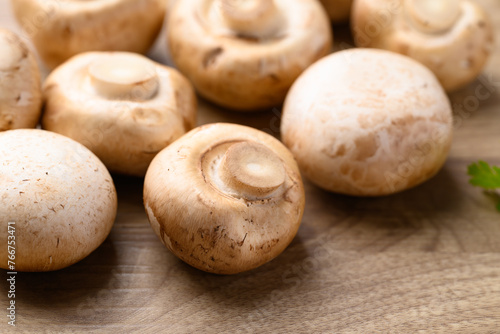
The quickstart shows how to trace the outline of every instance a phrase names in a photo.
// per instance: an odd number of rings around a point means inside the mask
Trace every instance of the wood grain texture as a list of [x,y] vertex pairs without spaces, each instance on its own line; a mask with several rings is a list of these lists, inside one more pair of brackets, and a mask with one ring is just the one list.
[[[275,260],[253,271],[233,276],[220,276],[203,273],[186,265],[169,253],[150,228],[142,204],[142,179],[114,176],[119,196],[119,211],[113,230],[106,242],[86,259],[64,270],[48,273],[18,273],[17,278],[17,332],[48,333],[62,332],[221,333],[500,333],[500,213],[496,212],[493,200],[468,184],[466,165],[481,158],[500,165],[500,49],[497,43],[494,55],[480,80],[450,96],[455,110],[455,136],[450,158],[441,172],[424,185],[400,194],[376,199],[361,199],[327,193],[306,182],[306,209],[302,225],[296,238],[287,250]],[[247,124],[278,136],[279,111],[248,115],[233,114],[201,101],[199,123],[223,121]],[[500,36],[500,3],[496,0],[481,0],[494,20],[496,31]],[[7,1],[0,0],[0,26],[16,29]],[[336,28],[337,47],[342,48],[351,41],[346,27]],[[152,58],[168,63],[161,40],[150,54]],[[8,295],[4,271],[0,291],[0,306],[5,310]],[[0,333],[12,332],[0,310]]]

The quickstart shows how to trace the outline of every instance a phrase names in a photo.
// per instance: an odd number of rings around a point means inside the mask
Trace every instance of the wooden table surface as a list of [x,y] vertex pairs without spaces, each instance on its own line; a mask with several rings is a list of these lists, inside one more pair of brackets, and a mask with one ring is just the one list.
[[[481,159],[500,165],[500,49],[497,44],[493,56],[480,80],[450,96],[455,110],[455,136],[450,156],[442,171],[430,181],[416,188],[397,195],[374,199],[353,198],[324,192],[306,181],[307,204],[302,224],[295,240],[281,256],[256,270],[233,276],[211,275],[189,267],[168,252],[151,229],[142,205],[142,179],[114,176],[119,196],[118,216],[109,238],[88,258],[64,270],[47,273],[18,273],[17,278],[17,326],[14,332],[52,333],[59,332],[232,333],[500,333],[500,213],[495,210],[494,201],[469,184],[466,169],[468,163]],[[243,115],[220,110],[201,101],[199,123],[226,121],[250,125],[277,135],[278,112]],[[4,272],[0,292],[0,333],[12,331],[6,320],[7,287]],[[17,30],[7,0],[0,0],[0,26]],[[500,33],[500,2],[496,0],[481,0],[494,20],[496,31]],[[336,27],[337,42],[352,43],[346,27]],[[165,62],[166,53],[160,41],[152,52],[151,57]]]

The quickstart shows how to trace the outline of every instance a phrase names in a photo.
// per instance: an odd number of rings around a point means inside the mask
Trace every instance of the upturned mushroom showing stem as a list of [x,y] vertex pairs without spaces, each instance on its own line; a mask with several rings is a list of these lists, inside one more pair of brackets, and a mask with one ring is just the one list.
[[476,2],[469,0],[355,0],[353,7],[352,20],[352,27],[356,46],[380,48],[407,55],[422,63],[434,72],[446,91],[452,91],[462,87],[474,80],[484,68],[493,47],[493,30],[489,17]]
[[232,274],[256,268],[279,255],[293,239],[301,222],[304,208],[304,189],[298,168],[290,152],[275,138],[258,130],[233,124],[211,124],[193,130],[159,153],[150,166],[146,175],[144,190],[144,201],[149,220],[154,230],[168,249],[185,262],[204,271],[221,274]]
[[76,140],[91,149],[105,164],[111,171],[143,177],[150,162],[159,151],[196,125],[196,98],[189,82],[176,70],[156,63],[141,55],[122,52],[107,53],[103,52],[90,52],[75,57],[59,67],[49,76],[44,85],[46,104],[42,125],[45,129],[60,133]]
[[167,31],[169,49],[174,62],[181,72],[187,76],[202,96],[224,107],[241,111],[249,111],[269,108],[281,104],[290,86],[302,71],[331,50],[332,40],[330,22],[321,4],[316,1],[287,0],[179,0],[169,16]]

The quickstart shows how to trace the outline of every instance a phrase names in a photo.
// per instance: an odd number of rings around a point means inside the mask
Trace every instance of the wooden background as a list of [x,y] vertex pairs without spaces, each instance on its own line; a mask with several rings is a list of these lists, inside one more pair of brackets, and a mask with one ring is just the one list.
[[[48,273],[18,273],[17,278],[17,325],[15,332],[52,333],[56,332],[233,333],[500,333],[500,213],[495,211],[493,200],[468,184],[466,166],[479,158],[500,165],[500,49],[497,44],[493,56],[481,79],[450,96],[454,105],[456,134],[449,159],[442,171],[426,184],[398,195],[375,199],[359,199],[327,193],[306,182],[307,202],[304,218],[299,233],[288,249],[275,260],[253,271],[234,276],[216,276],[193,269],[170,254],[150,228],[142,204],[142,179],[115,176],[119,199],[119,211],[113,230],[105,243],[86,259],[64,270]],[[280,113],[272,112],[248,115],[234,114],[201,102],[199,122],[230,121],[249,125],[277,134],[276,127]],[[0,293],[0,333],[11,331],[6,319],[7,285],[3,275]],[[0,0],[0,26],[17,30],[7,0]],[[496,0],[481,0],[494,20],[496,31],[500,33],[500,2]],[[161,40],[151,54],[152,58],[166,62],[166,53]],[[351,42],[347,27],[335,27],[337,41]],[[477,104],[477,94],[485,93],[485,86],[492,94]]]

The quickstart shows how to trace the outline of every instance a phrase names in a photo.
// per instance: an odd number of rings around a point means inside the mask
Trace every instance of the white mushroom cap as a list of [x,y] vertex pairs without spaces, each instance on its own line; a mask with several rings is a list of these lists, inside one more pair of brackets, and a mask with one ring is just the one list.
[[282,103],[290,86],[302,71],[315,61],[330,52],[332,40],[330,23],[324,10],[317,1],[301,0],[184,0],[178,2],[169,17],[168,24],[168,43],[172,59],[181,72],[187,76],[201,95],[222,106],[237,110],[244,111],[269,108]]
[[[105,167],[94,154],[77,142],[57,134],[41,130],[12,130],[0,133],[0,162],[0,237],[5,246],[8,239],[8,222],[15,222],[15,270],[20,271],[49,271],[64,268],[77,262],[84,258],[97,248],[107,237],[112,227],[116,215],[117,205],[117,196],[112,179]],[[0,247],[0,266],[7,270],[7,247]]]
[[283,141],[295,156],[303,173],[317,185],[329,191],[360,196],[376,196],[394,193],[418,185],[436,174],[445,161],[452,141],[452,113],[449,100],[436,78],[428,69],[410,58],[387,51],[372,49],[352,49],[333,54],[319,61],[303,73],[291,88],[284,106],[281,132]]
[[167,4],[165,0],[140,0],[72,1],[50,0],[12,0],[12,5],[17,19],[27,35],[32,39],[43,61],[52,69],[78,53],[90,51],[126,51],[142,53],[146,53],[153,44],[162,26]]
[[446,91],[453,91],[471,82],[477,77],[484,67],[493,47],[493,29],[487,14],[475,1],[465,0],[356,0],[353,5],[352,22],[352,28],[357,46],[385,49],[406,55],[420,62],[433,71]]
[[337,23],[343,23],[348,21],[350,17],[351,9],[352,4],[353,0],[320,0],[329,15],[332,22]]
[[56,69],[47,79],[44,85],[44,95],[46,102],[42,123],[43,128],[69,137],[85,145],[98,156],[111,171],[138,176],[144,176],[150,162],[157,153],[176,139],[194,127],[196,123],[196,96],[190,83],[176,70],[156,63],[140,55],[122,52],[88,52],[74,57]]
[[34,55],[20,38],[8,30],[0,29],[0,131],[21,128],[34,128],[38,123],[41,112],[42,101],[40,73]]
[[304,211],[304,189],[297,165],[292,155],[280,141],[265,133],[248,127],[232,124],[215,123],[196,128],[179,139],[156,156],[147,172],[144,187],[144,201],[149,220],[155,232],[170,251],[185,262],[204,271],[221,274],[232,274],[256,268],[278,256],[289,244],[296,234]]

